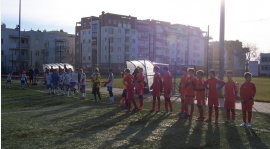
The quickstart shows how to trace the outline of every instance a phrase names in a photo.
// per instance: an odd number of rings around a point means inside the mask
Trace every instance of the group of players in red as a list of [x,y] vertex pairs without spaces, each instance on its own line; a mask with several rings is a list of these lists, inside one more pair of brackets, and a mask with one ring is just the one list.
[[[219,109],[219,95],[218,91],[225,85],[224,93],[225,99],[224,103],[224,107],[226,110],[226,115],[227,121],[225,122],[231,125],[235,125],[235,104],[237,96],[238,89],[235,81],[232,80],[233,75],[233,71],[227,71],[226,74],[228,80],[225,82],[216,77],[215,76],[215,71],[210,69],[209,74],[210,78],[206,80],[203,79],[204,72],[202,70],[198,70],[195,74],[195,70],[192,68],[183,67],[182,70],[182,74],[179,88],[179,92],[181,99],[181,111],[178,115],[184,118],[191,119],[193,115],[194,109],[194,101],[197,100],[197,105],[199,113],[199,117],[195,119],[198,121],[212,122],[213,107],[215,111],[215,116],[214,123],[218,125]],[[133,103],[134,107],[133,111],[143,109],[144,79],[143,68],[138,68],[138,72],[134,75],[131,74],[129,69],[125,69],[123,73],[123,78],[124,90],[122,95],[121,106],[126,106],[127,108],[126,112],[131,112],[131,103]],[[162,78],[159,72],[159,67],[155,65],[154,70],[153,84],[151,85],[153,99],[152,106],[150,112],[160,112],[160,97],[163,90],[164,95],[165,105],[165,109],[167,113],[171,113],[173,111],[171,99],[172,91],[172,75],[166,65],[163,69],[164,71],[164,75]],[[246,81],[241,85],[240,90],[240,95],[242,107],[243,123],[239,126],[246,127],[251,127],[252,107],[254,103],[253,99],[256,93],[256,89],[255,85],[251,81],[252,74],[247,71],[244,75]],[[208,89],[208,117],[206,120],[204,116],[205,96],[206,89]],[[137,95],[139,96],[140,103],[139,108],[134,99],[134,86],[135,86]],[[248,122],[246,119],[246,114],[248,114]],[[157,101],[157,111],[156,108],[156,99]],[[188,110],[190,105],[190,111]],[[170,108],[170,111],[167,109]]]

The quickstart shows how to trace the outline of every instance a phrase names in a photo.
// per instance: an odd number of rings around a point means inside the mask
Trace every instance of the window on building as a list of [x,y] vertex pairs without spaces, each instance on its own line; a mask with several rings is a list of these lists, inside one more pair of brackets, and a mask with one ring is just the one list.
[[35,41],[35,45],[38,46],[39,44],[39,40],[37,38]]
[[97,33],[92,33],[92,37],[97,37]]
[[109,28],[109,34],[113,34],[114,33],[114,29],[113,28]]
[[86,27],[86,23],[84,21],[83,26],[84,27]]
[[97,24],[92,24],[92,33],[97,33]]
[[91,29],[91,22],[89,22],[89,26]]
[[89,38],[88,42],[91,43],[91,40]]
[[91,34],[91,31],[89,29],[88,34]]
[[114,43],[114,38],[112,37],[109,38],[110,42],[110,43]]
[[108,23],[111,24],[111,19],[108,19]]
[[113,52],[114,50],[113,46],[110,47],[110,52]]
[[116,22],[118,21],[114,20],[114,24],[118,23]]
[[88,60],[91,60],[91,58],[92,57],[88,56]]

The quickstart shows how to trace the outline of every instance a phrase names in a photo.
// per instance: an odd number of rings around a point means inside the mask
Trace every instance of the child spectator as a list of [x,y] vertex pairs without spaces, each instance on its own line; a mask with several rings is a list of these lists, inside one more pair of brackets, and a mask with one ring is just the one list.
[[[240,89],[240,93],[242,109],[242,113],[243,123],[239,126],[244,127],[252,128],[251,122],[252,114],[252,107],[254,103],[254,97],[256,93],[256,88],[254,83],[252,81],[251,83],[252,74],[250,72],[246,72],[244,75],[246,81],[241,85]],[[246,121],[246,114],[248,111],[248,121]],[[245,123],[248,122],[247,124]]]

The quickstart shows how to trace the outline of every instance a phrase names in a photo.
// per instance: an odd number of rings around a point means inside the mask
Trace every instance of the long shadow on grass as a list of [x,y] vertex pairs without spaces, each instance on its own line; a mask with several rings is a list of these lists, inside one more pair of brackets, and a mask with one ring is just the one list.
[[[208,127],[206,133],[206,137],[205,135],[206,141],[205,139],[206,145],[205,143],[204,147],[209,147],[220,148],[220,137],[219,126],[217,124],[209,123],[207,127]],[[214,129],[213,131],[213,127],[214,125]]]
[[259,137],[255,131],[251,129],[245,129],[245,130],[247,137],[247,138],[249,142],[250,147],[252,148],[267,149],[270,147],[268,146],[264,143],[263,142]]
[[202,138],[203,130],[202,131],[204,124],[203,122],[196,122],[195,126],[193,127],[192,132],[189,137],[188,142],[188,147],[193,147],[195,148],[200,146]]
[[[152,133],[159,125],[162,121],[163,120],[170,116],[164,113],[162,115],[156,114],[158,113],[150,114],[152,113],[148,113],[145,115],[139,120],[133,123],[130,123],[125,129],[115,136],[113,140],[107,141],[102,144],[99,148],[107,148],[111,146],[114,142],[121,140],[126,140],[130,135],[135,134],[135,135],[128,139],[130,143],[126,144],[122,144],[124,145],[117,147],[120,148],[128,148],[141,143],[152,134]],[[151,119],[156,116],[159,118],[152,120]],[[136,144],[131,143],[133,142],[136,142]],[[145,125],[148,123],[149,123],[147,126]]]
[[179,118],[172,126],[167,128],[164,132],[162,137],[160,141],[160,148],[181,148],[182,145],[185,144],[186,141],[189,135],[189,133],[191,126],[192,121],[190,120],[183,119]]
[[[97,133],[101,131],[104,131],[115,125],[115,124],[128,118],[131,114],[127,114],[123,113],[120,115],[116,115],[123,110],[119,108],[115,108],[97,117],[90,119],[87,120],[83,122],[79,122],[72,125],[71,128],[63,132],[60,136],[64,136],[67,134],[73,133],[73,135],[67,137],[63,139],[60,139],[55,142],[55,146],[56,145],[62,144],[70,140],[72,140],[76,138],[85,138],[89,137],[89,135],[93,136]],[[108,118],[113,117],[116,116],[115,118],[111,119]]]

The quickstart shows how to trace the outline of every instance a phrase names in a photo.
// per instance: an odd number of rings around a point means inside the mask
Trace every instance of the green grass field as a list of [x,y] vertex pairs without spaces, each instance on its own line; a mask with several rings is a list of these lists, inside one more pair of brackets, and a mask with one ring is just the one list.
[[[255,97],[255,101],[257,101],[270,102],[270,77],[253,77],[252,80],[252,82],[254,82],[256,86],[257,92]],[[114,80],[114,87],[119,88],[123,88],[122,80],[123,79],[118,76],[116,76]],[[242,77],[234,77],[233,80],[239,83],[239,86],[246,80]],[[177,85],[180,81],[180,76],[176,78]],[[101,76],[103,77],[102,80],[106,80],[105,76]],[[227,79],[228,78],[224,78],[225,82]]]
[[[127,114],[120,108],[116,104],[110,105],[103,103],[96,103],[89,100],[82,101],[77,98],[70,98],[62,96],[52,95],[47,95],[43,86],[35,86],[22,90],[15,87],[8,89],[2,87],[1,91],[1,147],[4,148],[91,148],[134,148],[138,149],[163,148],[225,148],[252,148],[265,149],[270,148],[270,114],[258,113],[254,113],[252,121],[254,129],[244,129],[237,126],[231,127],[222,123],[225,119],[224,109],[220,107],[220,124],[217,125],[191,120],[182,119],[176,116],[180,103],[173,103],[174,112],[172,114],[160,113],[149,113],[151,102],[150,98],[145,99],[145,103],[144,110]],[[241,124],[241,111],[236,110],[236,125]],[[108,98],[108,94],[102,94],[103,101]],[[198,116],[197,108],[195,108],[194,118]],[[164,102],[161,103],[162,110],[164,110]],[[119,97],[116,97],[116,103],[119,103]],[[19,84],[14,82],[15,86]]]

